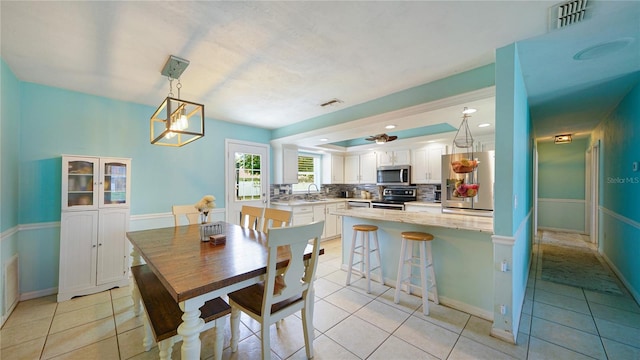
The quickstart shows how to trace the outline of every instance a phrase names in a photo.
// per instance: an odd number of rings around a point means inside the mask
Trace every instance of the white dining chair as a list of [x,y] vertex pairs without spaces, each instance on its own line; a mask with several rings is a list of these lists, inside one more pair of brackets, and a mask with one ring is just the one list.
[[[313,309],[314,295],[313,286],[320,248],[320,240],[324,225],[324,220],[305,225],[270,229],[267,236],[268,254],[266,280],[243,289],[233,292],[228,295],[231,308],[231,352],[236,352],[238,348],[240,313],[242,311],[261,324],[262,352],[262,359],[271,359],[270,334],[270,325],[301,310],[303,330],[306,350],[306,354],[309,359],[313,357],[313,339],[314,335],[313,318]],[[290,258],[286,269],[277,269],[278,247],[281,251],[288,248],[290,252]],[[311,246],[312,252],[310,257],[306,262],[303,257],[306,247]],[[278,276],[281,280],[275,281]]]
[[240,218],[240,226],[254,230],[260,230],[264,209],[265,208],[252,206],[243,205],[241,209]]
[[[198,224],[200,221],[200,212],[196,209],[194,205],[173,205],[172,208],[172,212],[174,219],[175,226],[180,226],[181,221],[180,218],[185,217],[188,221],[189,224]],[[210,216],[211,212],[207,215]]]
[[290,211],[272,208],[265,208],[264,212],[263,221],[263,226],[262,231],[266,233],[269,228],[286,227],[291,225],[292,217],[292,212]]

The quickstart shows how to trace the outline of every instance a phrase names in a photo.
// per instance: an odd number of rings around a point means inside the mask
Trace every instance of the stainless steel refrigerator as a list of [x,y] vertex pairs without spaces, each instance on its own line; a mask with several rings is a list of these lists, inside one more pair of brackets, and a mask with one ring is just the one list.
[[495,173],[495,152],[491,151],[481,152],[442,155],[442,200],[443,212],[452,212],[467,213],[477,215],[492,216],[494,207],[494,198],[493,194]]

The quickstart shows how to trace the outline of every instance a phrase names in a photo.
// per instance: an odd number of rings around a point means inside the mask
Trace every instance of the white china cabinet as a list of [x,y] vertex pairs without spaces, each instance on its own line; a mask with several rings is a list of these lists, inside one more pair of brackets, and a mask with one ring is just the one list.
[[122,158],[110,158],[86,156],[62,156],[62,204],[60,242],[60,262],[59,269],[58,302],[68,300],[75,296],[91,294],[115,287],[128,285],[128,259],[126,235],[129,225],[131,160]]

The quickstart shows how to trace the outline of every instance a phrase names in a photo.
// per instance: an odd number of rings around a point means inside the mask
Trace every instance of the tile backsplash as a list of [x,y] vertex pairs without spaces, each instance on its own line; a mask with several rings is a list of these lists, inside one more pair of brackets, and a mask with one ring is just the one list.
[[[370,192],[373,200],[380,199],[385,186],[379,186],[375,184],[325,184],[320,187],[320,192],[311,191],[310,195],[315,198],[337,198],[341,197],[341,193],[349,190],[354,198],[360,198],[362,190]],[[289,184],[271,184],[270,189],[271,201],[287,201],[292,200],[303,199],[308,195],[305,193],[292,194],[292,186]],[[413,185],[417,188],[417,201],[433,202],[435,199],[435,192],[440,185],[426,184]]]

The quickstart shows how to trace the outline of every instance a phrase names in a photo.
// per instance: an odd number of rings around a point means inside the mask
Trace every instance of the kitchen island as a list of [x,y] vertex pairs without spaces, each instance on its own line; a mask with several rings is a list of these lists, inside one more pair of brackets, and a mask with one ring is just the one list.
[[489,320],[494,319],[494,267],[492,235],[493,231],[493,218],[453,214],[439,214],[379,209],[360,209],[337,210],[331,213],[341,216],[343,221],[342,268],[347,269],[349,251],[352,239],[351,227],[355,224],[370,224],[378,226],[378,231],[384,283],[390,286],[395,286],[401,242],[401,231],[421,231],[433,234],[432,249],[440,302],[445,305],[477,316]]

